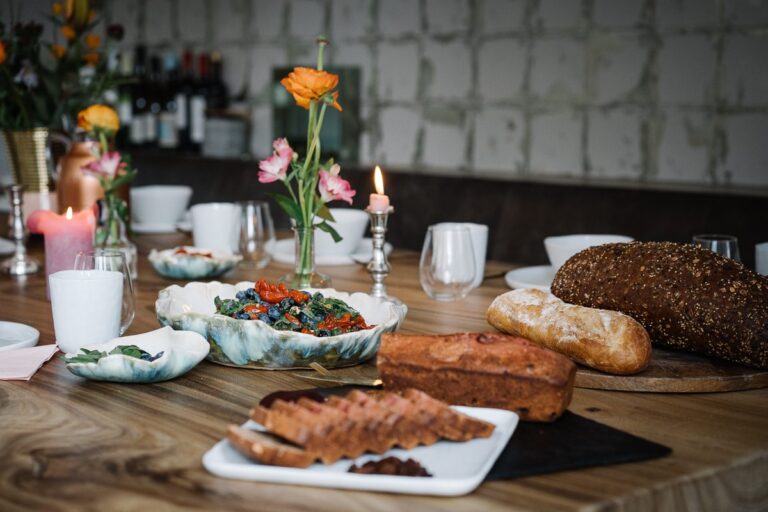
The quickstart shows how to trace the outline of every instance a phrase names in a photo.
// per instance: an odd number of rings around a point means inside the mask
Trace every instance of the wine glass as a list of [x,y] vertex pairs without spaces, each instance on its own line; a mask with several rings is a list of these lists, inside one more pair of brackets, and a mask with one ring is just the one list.
[[476,270],[474,252],[470,230],[465,226],[458,224],[431,225],[426,235],[420,261],[419,270],[421,286],[430,298],[441,301],[450,301],[465,298],[473,286]]
[[81,251],[76,256],[74,266],[74,270],[101,270],[121,273],[123,276],[123,295],[121,315],[121,321],[119,334],[122,335],[131,324],[135,316],[134,291],[129,267],[126,262],[125,256],[121,251],[113,249],[96,248],[92,251]]
[[264,201],[245,201],[238,203],[241,209],[240,252],[244,260],[252,263],[257,268],[264,268],[270,261],[275,241],[275,235],[274,226],[268,203]]
[[701,246],[725,257],[730,258],[736,261],[740,261],[740,256],[737,237],[729,235],[712,234],[693,235],[693,244]]

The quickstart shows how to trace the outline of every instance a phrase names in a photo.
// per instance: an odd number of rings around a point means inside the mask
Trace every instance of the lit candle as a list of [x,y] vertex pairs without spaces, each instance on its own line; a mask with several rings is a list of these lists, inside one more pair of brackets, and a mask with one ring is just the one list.
[[42,233],[44,237],[46,277],[61,270],[73,270],[76,255],[80,252],[93,250],[93,242],[95,227],[95,216],[92,209],[87,209],[74,214],[70,206],[64,215],[59,215],[53,212],[45,210],[38,210],[29,217],[28,224],[30,231],[34,233]]
[[387,210],[391,204],[388,196],[384,194],[384,189],[382,172],[378,164],[375,169],[374,178],[376,193],[370,194],[369,201],[369,209],[374,212],[383,212]]

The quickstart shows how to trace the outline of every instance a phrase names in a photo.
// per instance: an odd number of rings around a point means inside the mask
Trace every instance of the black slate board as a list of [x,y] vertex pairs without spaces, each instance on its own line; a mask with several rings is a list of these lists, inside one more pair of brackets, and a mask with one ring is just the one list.
[[[485,479],[498,480],[583,468],[641,461],[662,457],[672,453],[670,448],[644,439],[567,411],[553,423],[538,423],[520,422],[508,444]],[[305,390],[273,393],[263,398],[259,405],[267,407],[276,399],[295,400],[302,396],[320,401],[324,396],[345,394],[356,387],[350,386],[328,388],[317,388]]]

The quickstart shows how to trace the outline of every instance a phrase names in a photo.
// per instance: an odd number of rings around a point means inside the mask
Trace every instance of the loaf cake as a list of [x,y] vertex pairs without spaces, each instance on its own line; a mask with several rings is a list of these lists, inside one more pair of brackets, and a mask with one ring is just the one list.
[[552,421],[559,417],[568,406],[572,396],[576,368],[574,363],[564,356],[536,345],[524,339],[499,333],[462,333],[446,335],[409,335],[394,333],[384,333],[376,364],[385,389],[395,391],[414,387],[450,404],[499,408],[511,410],[519,414],[523,421]]
[[583,306],[620,311],[639,321],[648,331],[654,343],[671,348],[694,352],[764,369],[768,368],[768,279],[753,272],[740,263],[698,246],[665,242],[634,242],[625,244],[610,244],[589,248],[571,257],[557,272],[551,288],[556,296],[567,302]]
[[498,296],[487,309],[487,321],[502,332],[522,337],[542,346],[563,354],[577,362],[608,373],[617,374],[631,374],[639,372],[646,368],[651,358],[651,341],[648,333],[635,319],[618,312],[568,304],[551,294],[537,289],[517,289]]

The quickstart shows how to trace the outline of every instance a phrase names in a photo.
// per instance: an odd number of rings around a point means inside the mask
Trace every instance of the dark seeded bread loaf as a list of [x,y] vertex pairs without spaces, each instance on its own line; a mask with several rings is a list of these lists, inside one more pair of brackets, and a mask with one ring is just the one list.
[[619,311],[636,319],[647,329],[654,343],[677,349],[700,353],[759,368],[768,368],[768,279],[753,272],[737,262],[696,246],[666,242],[635,242],[627,244],[609,244],[587,249],[570,258],[558,271],[551,287],[553,294],[567,302],[583,306]]

